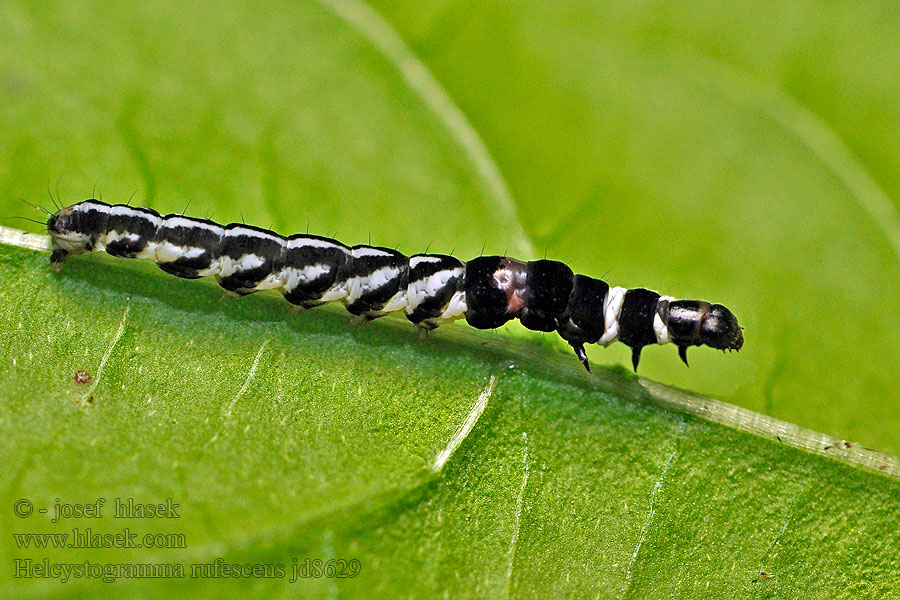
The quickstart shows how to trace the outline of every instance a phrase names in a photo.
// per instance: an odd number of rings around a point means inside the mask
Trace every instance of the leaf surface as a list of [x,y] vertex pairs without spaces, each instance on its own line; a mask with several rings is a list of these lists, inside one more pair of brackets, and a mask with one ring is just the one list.
[[[676,392],[612,366],[587,377],[558,340],[513,328],[492,334],[454,325],[419,340],[401,318],[357,325],[335,306],[299,314],[268,294],[229,300],[212,283],[177,280],[150,265],[98,256],[74,258],[59,275],[48,268],[46,253],[0,244],[0,429],[3,439],[0,584],[4,597],[178,595],[341,596],[850,597],[886,595],[897,580],[898,463],[892,457],[729,405]],[[717,396],[836,435],[895,450],[894,336],[876,326],[898,309],[874,295],[871,310],[854,314],[860,288],[888,296],[896,278],[896,256],[848,181],[848,165],[790,119],[780,96],[763,94],[768,73],[736,76],[715,52],[675,41],[642,13],[624,11],[603,27],[580,13],[534,7],[425,10],[414,19],[398,5],[382,18],[362,4],[324,3],[91,5],[7,3],[0,27],[0,203],[5,214],[34,215],[17,198],[36,201],[50,191],[65,204],[96,194],[155,208],[338,238],[471,257],[483,251],[568,260],[575,270],[685,296],[702,295],[734,307],[747,327],[747,351],[723,358],[700,350],[685,371],[669,348],[646,351],[641,375]],[[95,533],[184,534],[181,548],[25,549],[13,534],[68,533],[90,527]],[[144,580],[122,572],[113,586],[97,577],[16,577],[16,559],[62,563],[182,565],[185,578]],[[115,519],[116,498],[178,503],[179,519]],[[290,578],[306,560],[359,559],[357,578]],[[51,520],[55,503],[92,503],[105,498],[104,518]],[[207,576],[222,564],[283,565],[285,577]],[[852,378],[826,360],[838,347],[853,359]],[[22,498],[49,512],[18,518],[9,507]],[[593,352],[594,361],[628,363],[622,348]],[[648,31],[670,44],[647,48]],[[859,317],[852,328],[836,326],[850,312]]]

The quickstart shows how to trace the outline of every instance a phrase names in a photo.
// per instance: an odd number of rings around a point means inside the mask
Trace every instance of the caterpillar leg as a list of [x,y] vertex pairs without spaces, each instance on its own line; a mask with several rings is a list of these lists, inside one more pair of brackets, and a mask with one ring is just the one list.
[[686,366],[689,366],[687,356],[687,352],[688,346],[684,345],[680,345],[682,346],[679,346],[679,356]]
[[571,342],[569,342],[573,349],[577,357],[580,361],[584,367],[589,373],[591,372],[589,364],[583,344],[579,344]]

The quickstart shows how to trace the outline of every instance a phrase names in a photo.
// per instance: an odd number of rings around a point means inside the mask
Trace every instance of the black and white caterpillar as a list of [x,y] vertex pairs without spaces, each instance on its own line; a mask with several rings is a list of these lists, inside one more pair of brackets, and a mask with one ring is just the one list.
[[611,288],[605,281],[574,273],[565,263],[551,260],[521,261],[505,256],[480,256],[465,263],[450,255],[419,254],[408,257],[393,249],[363,245],[349,247],[333,239],[305,234],[284,237],[268,230],[242,224],[220,225],[211,221],[174,214],[162,216],[152,209],[108,204],[92,199],[59,210],[48,218],[47,227],[52,239],[51,264],[61,263],[68,255],[104,250],[115,257],[152,259],[163,271],[182,278],[215,277],[222,287],[241,296],[265,289],[279,289],[287,301],[305,309],[340,300],[351,314],[370,320],[401,310],[415,326],[430,330],[463,317],[474,328],[494,329],[517,317],[527,329],[546,332],[555,331],[570,344],[586,369],[590,370],[583,344],[596,343],[606,345],[619,341],[631,347],[635,372],[644,345],[674,343],[679,349],[679,356],[687,365],[687,347],[704,345],[723,350],[740,350],[744,336],[735,316],[724,306],[703,301],[674,299],[646,289]]

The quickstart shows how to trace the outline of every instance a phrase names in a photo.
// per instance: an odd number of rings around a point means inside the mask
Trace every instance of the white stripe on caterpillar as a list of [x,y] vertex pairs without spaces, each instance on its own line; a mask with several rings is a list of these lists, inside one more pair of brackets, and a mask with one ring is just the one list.
[[619,318],[627,289],[622,287],[614,287],[609,289],[603,304],[603,311],[605,330],[597,343],[606,346],[618,340],[619,330]]

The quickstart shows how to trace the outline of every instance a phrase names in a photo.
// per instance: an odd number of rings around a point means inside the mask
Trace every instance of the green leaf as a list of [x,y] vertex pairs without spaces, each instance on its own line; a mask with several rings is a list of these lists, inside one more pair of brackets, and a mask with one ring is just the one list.
[[[263,295],[228,301],[211,285],[174,279],[148,265],[104,258],[68,261],[62,275],[49,271],[45,254],[0,245],[4,382],[0,421],[7,445],[4,505],[24,499],[51,512],[22,519],[4,509],[5,578],[22,598],[55,592],[144,594],[170,588],[177,593],[331,594],[376,595],[650,595],[723,595],[728,589],[806,597],[821,589],[888,590],[896,575],[897,461],[706,399],[694,400],[615,371],[589,376],[572,367],[570,357],[455,327],[445,339],[415,340],[398,321],[352,327],[342,313],[326,309],[297,316],[284,301]],[[149,582],[124,578],[112,588],[96,579],[15,579],[14,559],[60,563],[183,565],[187,580]],[[11,534],[83,532],[89,526],[95,533],[182,534],[184,549],[41,550],[16,548]],[[288,581],[295,560],[359,559],[362,573],[355,579]],[[217,557],[230,564],[283,564],[287,575],[273,580],[190,578],[191,568],[214,569]],[[115,519],[114,499],[178,503],[179,519]],[[94,503],[101,497],[108,504],[104,518],[51,520],[54,503]],[[808,444],[819,456],[709,421],[780,435],[783,443]],[[821,457],[830,453],[894,475],[888,479]],[[865,585],[846,587],[847,572],[867,574]],[[88,385],[73,381],[79,368],[94,377]]]
[[[0,244],[0,421],[6,465],[2,478],[0,588],[4,597],[87,596],[305,596],[880,597],[892,592],[898,570],[898,460],[731,405],[665,388],[614,366],[586,375],[558,340],[512,328],[493,334],[452,325],[419,340],[401,318],[357,325],[335,306],[299,314],[267,294],[229,300],[214,284],[167,277],[151,265],[99,256],[72,258],[55,274],[42,252]],[[107,199],[190,213],[360,241],[473,256],[482,251],[557,258],[614,283],[718,300],[734,307],[747,329],[747,351],[726,357],[700,350],[686,371],[669,348],[646,351],[641,373],[832,433],[896,450],[896,338],[883,322],[895,322],[896,257],[886,239],[894,212],[881,212],[878,188],[889,168],[839,137],[841,130],[771,81],[779,72],[735,67],[727,44],[745,45],[741,27],[766,27],[766,19],[695,34],[712,46],[678,37],[710,9],[696,3],[671,14],[621,6],[599,15],[544,5],[384,8],[390,22],[356,1],[331,0],[320,3],[95,5],[6,3],[0,25],[0,198],[4,214],[39,217],[16,198],[40,202],[48,188],[65,204],[96,191]],[[23,549],[14,534],[67,533],[183,534],[181,548]],[[95,576],[21,576],[25,559],[61,563],[182,565],[184,579],[139,579],[120,567],[114,585]],[[291,579],[294,561],[359,560],[358,577]],[[178,519],[116,519],[116,498],[177,504]],[[55,503],[92,503],[105,498],[102,518],[52,519]],[[283,565],[285,577],[229,577],[221,564]],[[594,361],[628,364],[622,348],[593,351]],[[23,498],[47,512],[20,517],[11,508]],[[859,35],[844,40],[849,51],[875,42]],[[800,49],[794,73],[808,68],[810,52]],[[859,29],[892,26],[888,17]],[[836,370],[837,355],[855,356]]]

